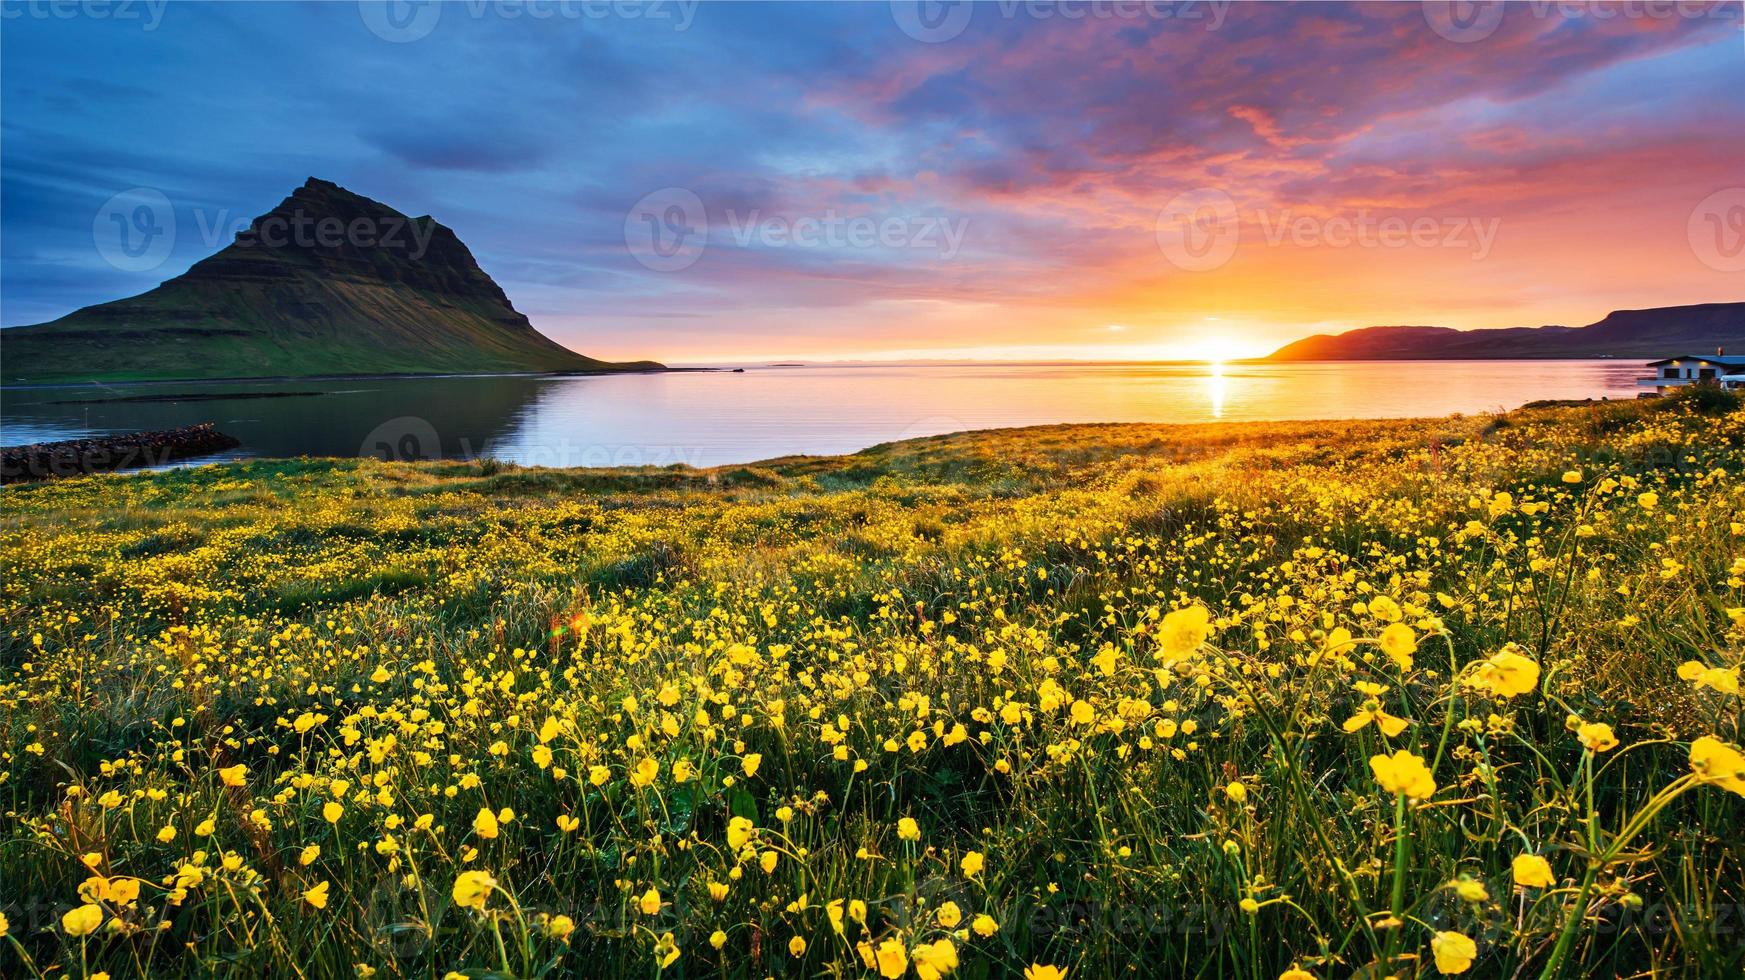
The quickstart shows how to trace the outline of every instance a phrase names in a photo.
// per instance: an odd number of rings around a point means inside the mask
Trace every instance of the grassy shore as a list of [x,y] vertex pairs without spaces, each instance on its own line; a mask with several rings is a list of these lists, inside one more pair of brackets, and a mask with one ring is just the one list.
[[1738,685],[1745,616],[1745,413],[1715,397],[1434,420],[1198,426],[1066,426],[936,437],[843,456],[699,470],[527,470],[492,464],[271,461],[26,486],[0,494],[0,973],[11,976],[545,976],[1076,976],[1738,975],[1745,961],[1745,779]]

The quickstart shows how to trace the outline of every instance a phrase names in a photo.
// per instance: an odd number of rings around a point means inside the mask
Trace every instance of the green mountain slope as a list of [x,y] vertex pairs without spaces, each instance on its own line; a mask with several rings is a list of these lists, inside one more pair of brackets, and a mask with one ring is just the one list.
[[49,323],[0,330],[0,376],[6,383],[34,383],[416,373],[469,373],[658,370],[656,362],[612,363],[577,354],[537,332],[451,231],[428,216],[413,218],[326,181],[311,178],[272,211],[256,219],[236,242],[142,295],[82,309]]
[[1468,330],[1426,326],[1378,326],[1353,330],[1336,335],[1315,335],[1286,345],[1267,357],[1267,361],[1576,358],[1607,356],[1655,358],[1690,353],[1709,353],[1719,346],[1737,347],[1745,354],[1745,303],[1713,303],[1639,310],[1614,311],[1601,320],[1584,327],[1553,326]]

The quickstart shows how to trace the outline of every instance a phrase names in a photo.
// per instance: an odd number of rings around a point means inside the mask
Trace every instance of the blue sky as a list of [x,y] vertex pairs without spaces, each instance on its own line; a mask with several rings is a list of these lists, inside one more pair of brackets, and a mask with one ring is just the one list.
[[[1476,327],[1590,321],[1612,308],[1745,298],[1738,271],[1691,239],[1708,206],[1726,232],[1731,189],[1745,185],[1745,50],[1737,3],[1668,19],[1574,16],[1515,6],[1481,38],[1448,39],[1422,5],[1283,7],[1159,4],[1131,17],[1108,5],[982,5],[917,40],[913,4],[452,3],[438,8],[340,3],[95,6],[7,3],[0,41],[4,144],[0,144],[0,313],[6,325],[36,322],[149,288],[226,243],[230,226],[267,210],[311,175],[452,226],[538,327],[585,353],[676,361],[801,356],[1174,356],[1231,339],[1249,353],[1309,332],[1389,321]],[[158,189],[174,208],[175,247],[152,269],[117,269],[94,244],[93,220],[115,193]],[[1232,203],[1241,243],[1215,268],[1186,268],[1159,237],[1169,202],[1210,188]],[[652,268],[626,221],[648,197],[665,209],[676,188],[700,201],[708,235],[684,268]],[[1349,242],[1332,232],[1383,218],[1433,222],[1446,233],[1408,246]]]

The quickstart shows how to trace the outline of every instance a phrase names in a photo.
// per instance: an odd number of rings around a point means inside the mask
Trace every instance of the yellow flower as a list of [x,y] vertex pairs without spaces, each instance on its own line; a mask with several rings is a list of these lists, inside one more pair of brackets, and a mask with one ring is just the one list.
[[1736,695],[1740,694],[1740,668],[1724,669],[1707,665],[1695,660],[1682,663],[1678,669],[1678,676],[1700,688],[1708,687],[1725,694]]
[[1694,771],[1703,781],[1713,783],[1728,791],[1745,796],[1745,757],[1738,749],[1712,736],[1703,736],[1692,743],[1689,760]]
[[1390,738],[1398,736],[1407,726],[1408,721],[1389,714],[1372,698],[1365,702],[1365,706],[1343,723],[1343,730],[1348,733],[1355,733],[1374,722],[1385,736]]
[[245,786],[248,772],[247,766],[241,764],[218,770],[224,786],[229,787],[240,787]]
[[645,757],[638,762],[631,774],[630,781],[634,787],[643,788],[652,784],[658,776],[660,765],[658,761],[652,758]]
[[913,818],[903,817],[898,820],[898,835],[901,840],[918,841],[921,836],[918,824]]
[[1196,604],[1168,613],[1163,617],[1157,635],[1161,655],[1168,657],[1180,658],[1193,653],[1206,641],[1210,631],[1210,614],[1204,606]]
[[902,943],[894,938],[883,940],[874,952],[879,974],[889,980],[896,980],[906,974],[908,963],[908,954]]
[[1509,644],[1481,665],[1474,679],[1475,684],[1503,697],[1512,697],[1529,693],[1537,688],[1540,676],[1540,667],[1535,661],[1518,653],[1513,644]]
[[547,935],[560,941],[565,941],[575,931],[575,923],[571,917],[561,914],[546,920],[545,929]]
[[1640,507],[1646,510],[1651,510],[1655,508],[1659,501],[1659,497],[1657,493],[1651,491],[1640,494],[1637,499]]
[[709,938],[709,942],[712,948],[719,950],[723,948],[727,941],[728,937],[724,931],[718,929],[713,932]]
[[660,911],[662,900],[660,893],[656,888],[651,886],[643,894],[638,901],[638,908],[645,915],[655,915]]
[[456,903],[464,907],[482,911],[490,894],[499,884],[489,873],[482,871],[465,871],[457,877],[452,890],[452,896]]
[[1473,940],[1461,933],[1445,931],[1435,933],[1431,943],[1432,950],[1437,968],[1442,974],[1457,974],[1465,972],[1470,966],[1477,953],[1476,945]]
[[1468,878],[1461,878],[1449,884],[1463,900],[1476,903],[1488,900],[1490,894],[1481,882]]
[[94,904],[83,904],[64,914],[61,920],[62,929],[71,937],[81,938],[93,933],[102,923],[104,916],[102,908]]
[[948,929],[955,928],[961,920],[961,911],[958,905],[952,901],[946,901],[936,910],[936,919],[941,926]]
[[177,831],[173,825],[167,825],[159,829],[156,835],[156,840],[160,843],[169,843],[174,840]]
[[983,872],[985,865],[985,857],[981,852],[969,851],[964,854],[960,862],[962,873],[967,877],[975,877]]
[[1410,799],[1426,799],[1434,794],[1436,786],[1432,774],[1426,766],[1422,757],[1401,749],[1391,756],[1377,755],[1371,757],[1370,766],[1377,782],[1387,792],[1406,796]]
[[912,952],[916,972],[920,980],[937,980],[956,969],[959,961],[955,945],[947,939],[942,938],[930,943],[917,946]]
[[727,830],[727,838],[729,845],[733,850],[737,851],[745,846],[755,833],[755,827],[751,820],[741,816],[735,816],[730,819]]
[[1316,980],[1314,974],[1301,968],[1293,967],[1280,974],[1278,980]]
[[711,899],[717,902],[721,902],[725,900],[729,893],[730,889],[727,884],[719,882],[711,881],[707,886]]
[[1577,469],[1573,469],[1564,472],[1561,478],[1563,483],[1574,484],[1582,482],[1583,478],[1583,474],[1581,470]]
[[762,757],[760,753],[751,753],[744,756],[742,762],[742,771],[747,778],[754,777],[760,766],[762,761]]
[[1403,623],[1395,622],[1386,627],[1380,634],[1379,642],[1383,652],[1403,670],[1409,671],[1413,665],[1413,654],[1416,648],[1416,635],[1410,626]]
[[1551,867],[1546,859],[1538,855],[1524,854],[1514,857],[1512,864],[1512,873],[1515,884],[1525,887],[1536,888],[1544,888],[1554,886],[1556,878]]
[[303,900],[316,909],[325,909],[328,903],[330,883],[326,881],[322,881],[304,892]]
[[1578,738],[1585,748],[1596,753],[1608,751],[1619,744],[1610,725],[1602,723],[1587,723],[1579,726],[1577,732]]
[[0,912],[0,938],[4,938],[9,933],[9,920],[3,912]]
[[1042,965],[1034,963],[1025,969],[1024,974],[1025,980],[1065,980],[1068,970],[1051,965]]
[[474,833],[479,837],[485,839],[493,839],[499,836],[499,822],[497,816],[486,808],[481,808],[474,820],[472,825]]
[[311,864],[319,858],[321,851],[320,844],[312,844],[303,848],[299,855],[298,861],[301,866],[307,866]]
[[344,806],[337,802],[329,801],[323,806],[323,816],[325,820],[331,824],[336,824],[341,818],[345,811]]
[[1233,781],[1225,787],[1225,794],[1232,802],[1238,805],[1242,805],[1246,802],[1248,793],[1246,786],[1242,783]]
[[991,916],[984,913],[976,916],[972,923],[971,928],[977,935],[985,938],[994,935],[999,929],[998,923]]
[[533,747],[531,755],[536,766],[542,770],[549,767],[553,759],[553,753],[549,746],[540,744]]
[[673,933],[669,931],[665,933],[658,939],[654,948],[654,952],[659,969],[664,970],[680,957],[680,953]]
[[773,850],[766,850],[759,857],[760,866],[765,873],[773,873],[777,866],[779,859],[779,855],[777,851]]
[[804,955],[807,947],[805,940],[801,937],[797,935],[790,939],[787,949],[792,957],[800,957]]

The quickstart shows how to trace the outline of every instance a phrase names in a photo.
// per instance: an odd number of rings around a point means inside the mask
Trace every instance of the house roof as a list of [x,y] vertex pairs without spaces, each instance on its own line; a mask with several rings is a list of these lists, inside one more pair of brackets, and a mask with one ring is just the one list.
[[1729,355],[1725,356],[1711,355],[1688,354],[1649,362],[1647,366],[1652,367],[1661,366],[1682,361],[1692,361],[1726,367],[1745,367],[1745,356]]

